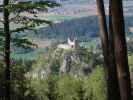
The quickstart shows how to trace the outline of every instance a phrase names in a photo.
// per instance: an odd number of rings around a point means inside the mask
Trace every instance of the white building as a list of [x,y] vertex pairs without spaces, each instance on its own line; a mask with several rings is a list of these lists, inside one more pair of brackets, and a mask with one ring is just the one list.
[[70,36],[67,40],[67,44],[60,44],[59,43],[58,48],[65,49],[75,49],[77,46],[78,45],[77,40],[76,38],[71,39]]

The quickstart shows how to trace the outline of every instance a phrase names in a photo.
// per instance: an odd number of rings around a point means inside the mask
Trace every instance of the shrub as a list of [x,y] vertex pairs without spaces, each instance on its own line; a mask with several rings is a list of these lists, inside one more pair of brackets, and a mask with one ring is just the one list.
[[86,95],[89,99],[90,100],[107,100],[107,90],[106,89],[107,85],[106,87],[105,74],[104,69],[101,67],[97,67],[94,71],[89,77],[89,78],[85,80],[85,86],[84,84],[86,91]]

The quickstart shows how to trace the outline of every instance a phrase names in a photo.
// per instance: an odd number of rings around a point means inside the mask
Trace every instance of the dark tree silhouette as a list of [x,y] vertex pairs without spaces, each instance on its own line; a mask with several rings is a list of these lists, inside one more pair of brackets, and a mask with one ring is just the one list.
[[117,72],[115,60],[114,45],[114,35],[112,23],[112,15],[111,10],[112,0],[109,0],[109,30],[108,34],[109,44],[109,58],[108,73],[108,90],[109,94],[108,96],[109,100],[120,100],[120,93],[118,81]]
[[4,4],[3,13],[4,17],[3,15],[4,19],[3,17],[4,21],[4,26],[5,40],[5,100],[10,100],[10,37],[11,39],[10,34],[9,29],[10,31],[9,26],[9,13],[7,7],[6,9],[7,4],[8,6],[9,0],[3,0],[3,6]]
[[109,63],[108,58],[108,34],[106,21],[106,17],[104,8],[104,4],[103,0],[97,0],[97,7],[99,20],[100,32],[100,34],[102,46],[104,58],[105,66],[108,66]]
[[[101,35],[100,33],[102,44],[104,59],[104,61],[105,65],[104,65],[107,77],[107,86],[108,92],[107,90],[108,94],[108,100],[120,100],[120,95],[119,90],[117,74],[115,61],[114,52],[114,48],[113,33],[112,22],[111,9],[109,13],[110,13],[109,20],[109,33],[108,31],[106,21],[106,17],[104,7],[104,1],[102,0],[97,0],[97,6],[99,19],[100,27]],[[111,1],[108,3],[110,3],[109,10],[111,6]]]
[[122,0],[112,0],[112,9],[111,7],[112,16],[113,28],[114,34],[115,50],[115,55],[117,70],[118,75],[119,83],[120,90],[121,100],[131,100],[131,88],[130,77],[129,68],[127,54],[127,47],[126,42],[125,29],[124,20],[123,11]]
[[[10,100],[11,98],[11,71],[10,54],[10,46],[11,42],[14,43],[15,46],[26,47],[30,47],[32,44],[32,46],[35,45],[26,39],[22,39],[16,38],[11,37],[11,33],[24,31],[25,30],[31,29],[36,27],[37,26],[41,25],[42,23],[49,24],[50,26],[51,22],[50,21],[37,19],[38,18],[32,18],[25,16],[20,16],[20,13],[25,11],[29,12],[30,10],[37,9],[39,11],[43,9],[47,10],[48,8],[52,8],[56,6],[58,6],[60,5],[56,3],[51,1],[42,1],[31,3],[33,2],[20,2],[16,3],[15,4],[15,0],[13,0],[14,2],[14,3],[8,2],[11,0],[3,0],[3,4],[0,7],[4,9],[1,11],[3,14],[3,20],[5,21],[2,21],[4,25],[4,31],[1,31],[5,34],[3,35],[5,39],[4,42],[4,52],[5,68],[5,89],[4,93],[5,95],[5,99],[3,100]],[[13,22],[16,24],[20,23],[20,24],[24,25],[22,27],[14,29],[15,30],[10,30],[10,23]],[[14,12],[18,14],[15,17],[11,18],[9,17],[11,13],[13,13]],[[29,24],[30,22],[30,26]]]
[[[108,55],[109,57],[109,48],[108,33],[106,21],[106,18],[104,6],[104,1],[102,0],[97,0],[97,9],[99,21],[100,31],[101,45],[102,45],[104,60],[104,66],[106,73],[107,76],[108,74],[107,75],[108,72],[109,60]],[[109,87],[108,85],[108,98],[110,94],[109,93],[109,89],[110,91]],[[109,77],[108,75],[107,78]]]

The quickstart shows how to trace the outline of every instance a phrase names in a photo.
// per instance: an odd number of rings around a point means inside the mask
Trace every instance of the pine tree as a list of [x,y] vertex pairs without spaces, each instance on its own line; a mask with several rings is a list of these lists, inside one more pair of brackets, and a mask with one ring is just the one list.
[[[16,32],[19,32],[30,29],[30,30],[36,27],[37,26],[41,25],[42,23],[51,24],[51,22],[50,21],[37,19],[35,15],[33,18],[32,18],[28,16],[22,16],[21,14],[24,12],[32,13],[35,14],[34,10],[36,9],[37,11],[44,10],[46,11],[49,8],[55,7],[60,5],[54,2],[46,1],[30,2],[32,1],[24,2],[20,2],[13,0],[3,0],[3,5],[0,6],[1,9],[3,9],[3,21],[4,27],[1,32],[1,37],[5,39],[1,40],[1,43],[4,47],[5,48],[1,47],[1,49],[5,51],[4,52],[5,66],[5,100],[10,100],[11,98],[11,92],[10,94],[11,88],[11,69],[11,58],[10,60],[11,41],[14,45],[24,47],[30,47],[32,45],[36,45],[32,43],[27,39],[19,38],[13,37],[15,38],[11,38],[11,35]],[[12,21],[14,24],[18,24],[18,23],[22,25],[22,27],[17,28],[13,30],[10,29],[10,25]],[[16,16],[11,18],[10,19],[10,15],[13,14]]]

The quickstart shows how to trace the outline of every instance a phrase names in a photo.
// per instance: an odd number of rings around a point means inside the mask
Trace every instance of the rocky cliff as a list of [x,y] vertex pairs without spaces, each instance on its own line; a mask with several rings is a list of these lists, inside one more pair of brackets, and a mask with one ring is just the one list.
[[54,50],[49,49],[47,53],[41,56],[36,62],[33,67],[32,74],[33,78],[42,77],[40,78],[46,77],[51,74],[63,75],[68,74],[74,76],[74,77],[87,76],[91,73],[96,66],[102,64],[102,58],[100,58],[100,54],[98,53],[96,53],[94,54],[86,49],[78,48],[80,49],[65,50],[57,48],[52,49]]

